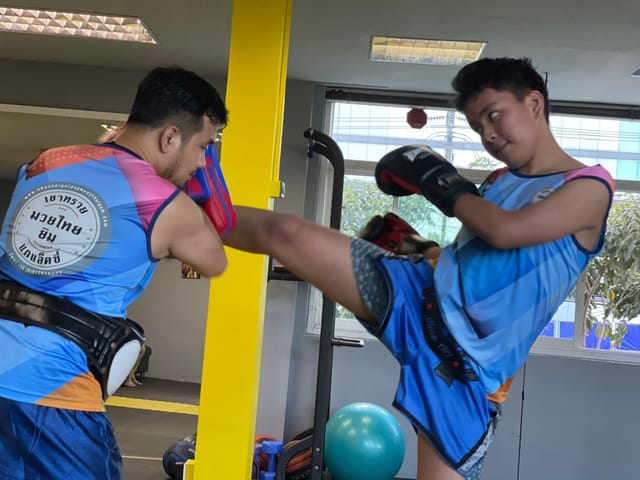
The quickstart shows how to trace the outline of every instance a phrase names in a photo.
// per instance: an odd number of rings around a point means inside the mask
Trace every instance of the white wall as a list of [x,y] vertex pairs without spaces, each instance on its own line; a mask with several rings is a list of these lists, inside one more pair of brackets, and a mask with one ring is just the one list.
[[145,292],[129,309],[129,316],[143,326],[148,344],[152,349],[147,376],[180,381],[199,383],[201,378],[203,358],[205,329],[210,281],[203,279],[181,279],[181,263],[176,260],[168,260],[159,262],[156,273]]

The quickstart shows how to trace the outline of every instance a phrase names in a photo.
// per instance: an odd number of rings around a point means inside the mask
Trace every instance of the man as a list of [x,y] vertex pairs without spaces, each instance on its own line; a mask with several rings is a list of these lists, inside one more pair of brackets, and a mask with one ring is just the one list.
[[203,210],[181,189],[205,163],[205,153],[227,121],[227,109],[215,88],[193,72],[176,67],[152,69],[140,83],[126,124],[113,143],[52,148],[21,168],[0,237],[0,370],[0,478],[17,480],[54,479],[121,479],[122,460],[103,401],[126,377],[137,358],[143,338],[140,328],[126,318],[128,306],[145,290],[159,260],[172,257],[191,265],[206,277],[221,275],[227,262],[220,236]]

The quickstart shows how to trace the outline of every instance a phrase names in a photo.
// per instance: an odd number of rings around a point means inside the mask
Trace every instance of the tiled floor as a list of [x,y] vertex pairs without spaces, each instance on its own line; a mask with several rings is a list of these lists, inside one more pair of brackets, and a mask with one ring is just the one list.
[[[166,448],[175,442],[195,432],[197,425],[197,416],[193,415],[107,406],[108,413],[113,423],[123,457],[125,480],[165,480],[169,478],[163,470],[161,459]],[[199,398],[199,385],[180,382],[176,382],[147,378],[142,386],[133,388],[122,387],[116,392],[115,396],[183,403],[197,405]]]

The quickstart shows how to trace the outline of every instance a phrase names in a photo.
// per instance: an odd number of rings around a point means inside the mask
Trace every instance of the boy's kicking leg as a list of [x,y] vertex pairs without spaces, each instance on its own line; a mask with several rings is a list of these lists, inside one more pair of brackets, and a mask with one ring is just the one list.
[[[293,273],[318,288],[326,295],[352,312],[375,329],[384,315],[386,305],[378,305],[377,314],[372,313],[367,306],[372,299],[381,297],[376,293],[387,288],[379,276],[367,275],[368,249],[378,248],[360,239],[355,251],[351,238],[334,229],[314,224],[298,217],[269,211],[245,207],[237,207],[237,223],[234,229],[224,240],[228,246],[250,252],[269,255],[281,262]],[[422,435],[418,433],[418,480],[461,480],[461,476],[444,461],[431,444]],[[354,271],[352,256],[354,252],[359,275],[357,279]],[[366,289],[368,302],[363,299],[360,288]],[[413,307],[420,309],[420,298]],[[425,344],[426,352],[431,355],[429,348]]]
[[237,223],[233,230],[224,240],[226,245],[245,251],[270,255],[285,265],[287,269],[319,289],[326,295],[352,312],[361,319],[375,321],[372,314],[367,309],[360,295],[352,267],[350,247],[351,238],[334,229],[314,224],[298,217],[249,207],[236,207]]

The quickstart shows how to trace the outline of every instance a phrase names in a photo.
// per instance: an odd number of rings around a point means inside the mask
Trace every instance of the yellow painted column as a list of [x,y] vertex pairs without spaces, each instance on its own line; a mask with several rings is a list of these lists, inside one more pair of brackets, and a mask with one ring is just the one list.
[[[259,385],[267,269],[267,258],[227,249],[229,265],[224,275],[211,283],[198,423],[196,457],[185,469],[185,479],[208,480],[214,479],[249,480],[251,473]],[[273,208],[273,199],[280,195],[279,168],[292,0],[233,0],[229,63],[226,94],[226,103],[230,113],[229,126],[225,129],[221,155],[222,166],[234,203],[268,209]]]

